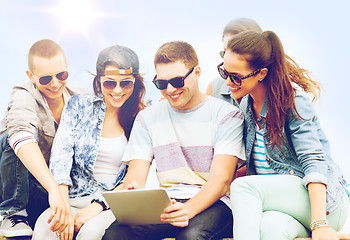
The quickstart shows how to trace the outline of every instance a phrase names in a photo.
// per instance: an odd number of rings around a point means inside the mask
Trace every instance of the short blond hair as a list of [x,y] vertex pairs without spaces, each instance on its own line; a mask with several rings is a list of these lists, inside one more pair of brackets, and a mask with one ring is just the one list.
[[29,51],[28,56],[28,67],[30,71],[33,71],[34,67],[33,58],[35,56],[37,56],[50,59],[56,56],[61,52],[65,59],[65,56],[63,50],[57,43],[49,39],[44,39],[36,42],[32,45]]

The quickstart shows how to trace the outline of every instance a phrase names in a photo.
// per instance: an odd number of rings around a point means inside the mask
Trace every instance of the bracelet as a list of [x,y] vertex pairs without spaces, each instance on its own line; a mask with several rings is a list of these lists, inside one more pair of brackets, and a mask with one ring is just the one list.
[[103,211],[108,210],[107,206],[106,205],[102,200],[95,198],[91,200],[91,203],[94,203],[95,202],[101,205],[103,209]]
[[318,220],[317,220],[313,222],[309,225],[311,230],[312,231],[313,231],[318,228],[322,227],[326,227],[330,226],[327,220],[328,219],[320,219]]

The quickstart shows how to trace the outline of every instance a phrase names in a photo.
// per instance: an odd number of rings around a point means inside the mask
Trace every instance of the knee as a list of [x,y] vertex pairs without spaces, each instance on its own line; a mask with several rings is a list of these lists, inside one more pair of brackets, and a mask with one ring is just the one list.
[[49,216],[51,210],[50,209],[46,209],[48,210],[44,211],[37,220],[35,224],[35,225],[32,238],[33,240],[54,239],[58,239],[57,235],[53,232],[50,230],[50,226],[47,222],[47,220]]
[[195,239],[199,240],[204,239],[210,239],[210,236],[214,235],[212,234],[211,234],[207,231],[201,228],[192,227],[188,227],[182,231],[177,235],[176,239],[183,240],[190,240]]
[[[83,225],[80,229],[76,237],[77,240],[92,240],[101,239],[105,232],[105,229],[97,229],[90,226]],[[108,238],[111,239],[113,238]]]
[[270,240],[277,239],[282,240],[293,239],[298,236],[298,228],[295,227],[295,225],[300,225],[301,228],[303,228],[299,222],[292,217],[288,215],[281,212],[271,211],[266,211],[268,212],[264,212],[261,223],[260,228],[260,232],[261,236],[260,239],[272,239]]

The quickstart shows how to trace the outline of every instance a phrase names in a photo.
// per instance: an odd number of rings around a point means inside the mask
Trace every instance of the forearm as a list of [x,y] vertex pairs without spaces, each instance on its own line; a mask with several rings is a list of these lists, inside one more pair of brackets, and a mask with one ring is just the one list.
[[228,190],[233,179],[233,176],[237,165],[238,159],[235,157],[228,155],[216,155],[213,160],[210,171],[210,176],[208,180],[201,189],[195,196],[185,203],[189,212],[189,217],[192,218],[203,211],[209,207],[221,198]]
[[189,212],[189,215],[190,219],[194,217],[198,214],[202,212],[212,205],[222,197],[227,192],[232,181],[232,179],[226,178],[220,177],[222,176],[218,176],[210,179],[201,189],[196,195],[185,203]]
[[24,165],[28,170],[39,182],[49,193],[52,189],[57,188],[57,186],[56,182],[49,169],[45,160],[37,143],[32,142],[24,145],[20,147],[17,153],[18,156]]
[[70,206],[69,199],[69,187],[66,185],[59,185],[58,187],[61,194],[63,198],[66,205],[66,206]]
[[140,188],[144,188],[146,183],[147,178],[150,166],[151,163],[145,160],[137,159],[133,160],[132,159],[129,163],[128,171],[125,177],[124,183],[123,185],[123,189],[127,188],[135,182],[137,183],[137,187]]
[[311,183],[309,184],[308,185],[308,190],[310,199],[311,211],[311,222],[322,219],[326,219],[326,187],[324,184],[320,183]]

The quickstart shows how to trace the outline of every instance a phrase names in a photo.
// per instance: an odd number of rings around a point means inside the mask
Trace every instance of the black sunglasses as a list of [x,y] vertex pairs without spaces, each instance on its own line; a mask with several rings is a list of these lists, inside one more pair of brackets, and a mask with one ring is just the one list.
[[[130,90],[134,83],[134,80],[130,79],[126,79],[121,81],[120,80],[119,84],[122,89],[126,90]],[[107,89],[107,90],[111,90],[115,88],[118,84],[118,82],[113,80],[107,80],[103,81],[103,87]]]
[[153,82],[158,89],[163,90],[167,88],[169,82],[174,88],[180,88],[184,87],[184,80],[193,72],[194,68],[193,66],[186,74],[184,77],[176,77],[169,80],[161,80],[157,79],[157,74],[154,78],[152,82]]
[[42,85],[46,85],[50,83],[54,75],[57,79],[61,81],[65,81],[68,77],[68,71],[61,71],[61,72],[50,75],[41,76],[39,79],[39,83]]
[[238,86],[241,86],[242,82],[242,80],[253,76],[257,74],[262,70],[260,69],[258,69],[247,75],[242,77],[237,76],[235,73],[230,73],[226,71],[223,67],[223,63],[221,63],[217,66],[218,70],[218,71],[221,77],[226,80],[229,77],[232,83]]

